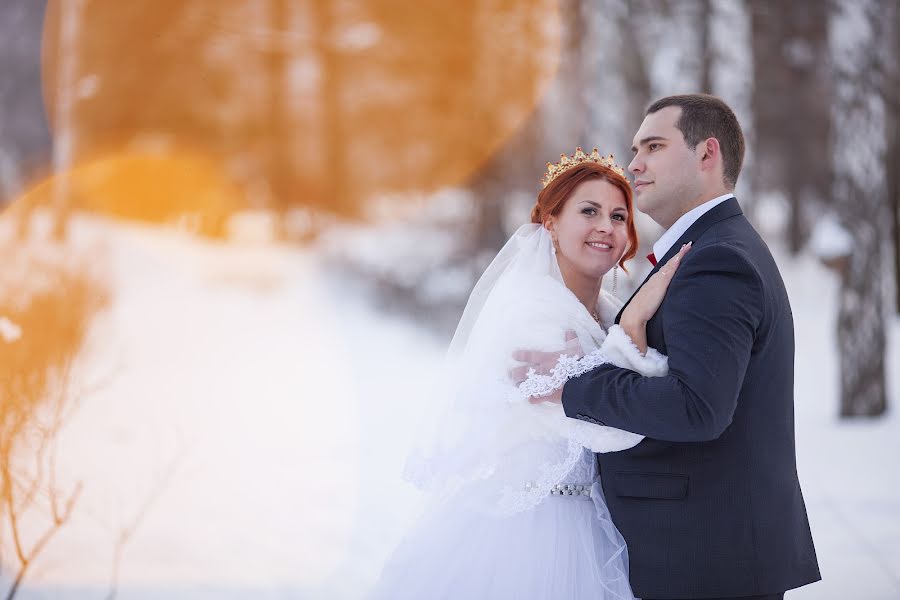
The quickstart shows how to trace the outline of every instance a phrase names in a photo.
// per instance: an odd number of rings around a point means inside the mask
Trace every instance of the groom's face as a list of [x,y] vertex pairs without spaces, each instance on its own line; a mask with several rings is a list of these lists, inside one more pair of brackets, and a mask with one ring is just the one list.
[[684,207],[689,205],[703,190],[700,178],[699,161],[694,150],[687,147],[682,132],[675,126],[681,114],[681,107],[667,107],[646,116],[634,138],[632,150],[635,155],[628,168],[634,177],[635,201],[638,209],[647,214],[663,227],[668,229],[684,212]]

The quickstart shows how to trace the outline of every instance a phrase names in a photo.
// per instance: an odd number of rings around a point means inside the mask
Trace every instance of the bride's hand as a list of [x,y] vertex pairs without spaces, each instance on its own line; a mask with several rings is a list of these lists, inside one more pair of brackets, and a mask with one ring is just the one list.
[[645,352],[647,347],[646,340],[646,324],[655,314],[659,308],[671,282],[684,256],[691,248],[692,242],[683,245],[677,254],[666,262],[641,288],[625,309],[620,320],[620,325],[632,339],[641,352]]
[[[533,369],[539,375],[549,375],[551,371],[557,364],[561,355],[580,358],[585,354],[575,331],[565,331],[565,347],[559,351],[553,352],[547,352],[527,350],[519,350],[513,353],[514,360],[525,363],[510,370],[509,376],[515,386],[518,386],[527,379],[529,370]],[[533,404],[545,402],[561,403],[562,390],[560,389],[548,396],[536,397],[529,398],[529,402]]]

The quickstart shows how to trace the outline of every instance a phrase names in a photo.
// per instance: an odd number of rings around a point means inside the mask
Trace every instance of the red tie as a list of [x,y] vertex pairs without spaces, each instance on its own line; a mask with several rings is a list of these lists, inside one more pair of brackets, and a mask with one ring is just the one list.
[[651,253],[647,255],[647,258],[655,268],[656,264],[657,266],[657,260],[654,253],[652,251]]

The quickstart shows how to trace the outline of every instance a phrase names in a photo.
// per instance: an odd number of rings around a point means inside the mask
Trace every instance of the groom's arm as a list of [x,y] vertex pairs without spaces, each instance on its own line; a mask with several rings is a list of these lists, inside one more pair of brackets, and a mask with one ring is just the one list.
[[712,440],[720,436],[731,422],[758,328],[764,313],[763,289],[757,273],[747,257],[738,250],[722,244],[692,250],[673,279],[657,318],[661,318],[669,361],[669,374],[662,377],[644,377],[630,370],[605,365],[567,382],[563,389],[562,402],[566,415],[641,434],[654,439],[683,442]]

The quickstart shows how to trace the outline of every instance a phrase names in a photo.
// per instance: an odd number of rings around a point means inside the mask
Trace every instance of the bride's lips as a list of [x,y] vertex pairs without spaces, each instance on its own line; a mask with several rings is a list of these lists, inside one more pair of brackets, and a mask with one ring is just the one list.
[[593,250],[606,253],[612,251],[612,245],[604,242],[585,242],[585,246],[586,245]]

